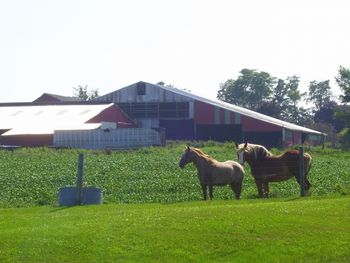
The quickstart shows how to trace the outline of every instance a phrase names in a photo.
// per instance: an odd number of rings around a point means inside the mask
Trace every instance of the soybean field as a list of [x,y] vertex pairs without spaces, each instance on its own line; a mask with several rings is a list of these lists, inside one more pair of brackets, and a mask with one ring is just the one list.
[[[103,203],[171,203],[193,201],[197,201],[202,199],[201,189],[198,181],[196,168],[191,164],[187,165],[184,169],[180,169],[178,164],[186,144],[185,142],[171,142],[165,147],[152,147],[135,150],[108,151],[98,151],[67,149],[35,148],[23,148],[12,151],[0,150],[0,207],[24,207],[46,205],[58,206],[58,192],[61,187],[75,185],[77,170],[78,153],[84,153],[84,185],[98,187],[103,190]],[[304,149],[313,156],[313,165],[309,175],[309,179],[312,185],[310,192],[311,196],[342,195],[350,194],[350,152],[337,149],[321,148]],[[220,161],[229,160],[237,160],[233,143],[202,142],[190,143],[190,144],[201,149],[214,158]],[[300,190],[295,178],[288,181],[270,184],[270,193],[272,198],[299,196]],[[257,199],[257,190],[249,169],[246,163],[245,168],[246,173],[243,183],[241,199]],[[233,199],[232,192],[229,186],[223,187],[214,187],[214,200],[220,200]],[[282,152],[276,149],[271,150],[277,154]]]

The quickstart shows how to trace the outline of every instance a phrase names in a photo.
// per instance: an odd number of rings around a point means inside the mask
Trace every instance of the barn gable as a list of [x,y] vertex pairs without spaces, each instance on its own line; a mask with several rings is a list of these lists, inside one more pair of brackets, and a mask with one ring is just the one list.
[[99,97],[97,100],[108,101],[113,102],[118,104],[127,103],[143,103],[162,102],[167,103],[180,102],[184,102],[192,101],[194,100],[184,94],[180,94],[182,93],[173,91],[177,89],[169,89],[164,86],[151,84],[142,81],[128,86],[107,94]]

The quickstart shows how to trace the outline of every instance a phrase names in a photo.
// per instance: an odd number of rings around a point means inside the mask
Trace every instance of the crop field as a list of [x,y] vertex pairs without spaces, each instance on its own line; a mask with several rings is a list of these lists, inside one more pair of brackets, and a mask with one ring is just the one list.
[[[101,151],[83,151],[64,149],[59,150],[47,148],[25,148],[12,151],[0,150],[0,207],[26,207],[42,205],[58,205],[58,191],[61,186],[75,185],[77,170],[78,153],[83,152],[85,157],[84,170],[84,184],[101,188],[103,192],[103,200],[105,204],[110,203],[172,203],[188,201],[197,201],[203,199],[195,168],[191,163],[183,169],[179,168],[178,163],[186,144],[174,142],[163,148],[153,147],[134,150],[109,152]],[[345,195],[350,193],[350,152],[333,149],[312,148],[308,151],[313,157],[313,165],[309,177],[312,187],[310,192],[312,196]],[[233,143],[218,143],[212,142],[202,143],[198,142],[193,145],[198,147],[214,158],[221,161],[230,159],[237,160]],[[271,184],[270,189],[272,198],[299,196],[300,189],[294,178],[284,182]],[[248,165],[245,165],[246,174],[243,182],[242,199],[257,199],[257,189],[250,173]],[[214,200],[225,200],[233,198],[231,189],[227,187],[214,187]],[[279,151],[272,149],[276,154]]]

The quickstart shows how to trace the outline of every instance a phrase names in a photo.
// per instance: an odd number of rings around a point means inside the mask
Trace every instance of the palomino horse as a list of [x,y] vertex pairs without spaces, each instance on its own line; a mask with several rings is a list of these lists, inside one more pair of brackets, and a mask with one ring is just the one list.
[[[277,156],[268,151],[264,146],[246,143],[241,145],[236,144],[237,155],[241,166],[246,161],[249,165],[251,169],[251,173],[253,176],[258,189],[259,197],[268,197],[269,193],[269,182],[277,182],[286,180],[294,176],[299,184],[301,185],[299,174],[299,150],[290,150],[282,154]],[[312,158],[308,153],[304,153],[304,160],[305,186],[305,193],[312,186],[306,177],[311,168]]]
[[199,179],[203,193],[204,200],[208,199],[207,198],[207,187],[209,187],[209,196],[211,200],[213,197],[213,186],[219,186],[230,185],[232,190],[235,194],[235,199],[240,199],[243,178],[244,174],[244,170],[242,166],[238,163],[234,161],[229,160],[224,162],[220,162],[212,158],[203,152],[199,149],[192,147],[187,146],[185,150],[179,163],[180,168],[184,168],[186,164],[193,162],[197,169]]

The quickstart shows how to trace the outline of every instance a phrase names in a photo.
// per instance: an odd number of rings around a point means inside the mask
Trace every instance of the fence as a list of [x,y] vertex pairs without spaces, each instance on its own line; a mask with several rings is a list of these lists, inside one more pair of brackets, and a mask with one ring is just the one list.
[[305,148],[301,147],[299,149],[299,171],[300,189],[300,194],[303,198],[304,197],[306,193],[305,192],[305,181],[304,164],[304,149]]
[[87,149],[121,149],[136,148],[150,146],[161,146],[161,134],[153,129],[141,128],[118,128],[116,129],[108,129],[104,130],[100,129],[92,130],[55,130],[53,139],[55,147],[84,148]]

